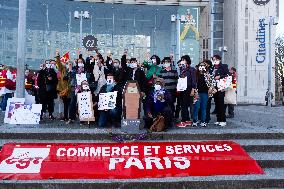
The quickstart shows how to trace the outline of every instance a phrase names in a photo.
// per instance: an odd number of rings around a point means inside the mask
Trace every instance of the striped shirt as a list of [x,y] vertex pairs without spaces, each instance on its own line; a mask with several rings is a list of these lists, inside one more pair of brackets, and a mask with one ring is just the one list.
[[159,77],[163,78],[165,83],[165,89],[169,91],[170,92],[174,92],[176,91],[178,76],[177,70],[172,70],[168,71],[164,69],[162,70],[161,71]]

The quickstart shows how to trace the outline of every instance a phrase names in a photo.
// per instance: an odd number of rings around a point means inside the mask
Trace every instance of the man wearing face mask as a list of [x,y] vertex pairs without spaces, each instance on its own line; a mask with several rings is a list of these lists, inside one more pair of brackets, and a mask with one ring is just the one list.
[[114,109],[108,110],[103,110],[99,111],[99,119],[98,123],[99,127],[105,127],[109,123],[117,127],[119,126],[121,118],[122,106],[122,91],[120,87],[117,84],[115,80],[115,78],[113,74],[109,74],[107,77],[107,83],[101,88],[100,93],[104,93],[113,92],[117,91],[116,106]]
[[95,95],[97,96],[100,91],[101,87],[106,84],[106,80],[107,70],[105,66],[104,65],[104,60],[101,54],[97,51],[97,55],[95,57],[95,63],[93,72],[96,84]]
[[171,95],[173,103],[172,102],[171,108],[172,106],[172,111],[175,112],[175,107],[174,103],[176,102],[176,90],[178,78],[178,75],[177,70],[173,69],[172,70],[172,66],[171,62],[172,62],[170,57],[165,57],[162,62],[163,68],[160,73],[160,78],[162,78],[165,82],[165,88]]
[[48,110],[50,119],[55,119],[53,115],[54,109],[54,99],[58,98],[57,97],[57,93],[56,89],[58,81],[56,72],[55,71],[50,63],[52,61],[46,61],[46,68],[39,71],[38,78],[38,85],[39,89],[38,89],[40,104],[41,102],[42,106],[41,121],[43,118],[43,114]]
[[[224,102],[225,92],[223,91],[219,91],[214,95],[215,99],[215,108],[216,110],[217,122],[214,124],[222,127],[226,126],[226,122],[225,107]],[[216,82],[217,81],[226,77],[229,75],[228,65],[224,64],[222,64],[221,59],[222,58],[218,55],[214,55],[212,59],[213,61],[214,67],[213,74],[215,78]]]
[[118,82],[117,84],[121,86],[123,86],[124,72],[122,68],[121,69],[120,61],[117,59],[113,59],[112,57],[112,53],[109,53],[107,57],[106,63],[107,69],[107,73],[110,74],[114,75],[115,79],[116,77]]
[[192,120],[193,116],[193,99],[194,93],[196,86],[196,72],[195,68],[191,67],[191,60],[189,56],[187,55],[185,55],[181,57],[181,63],[180,61],[181,66],[180,77],[183,78],[187,77],[187,89],[184,91],[180,92],[181,108],[181,115],[182,119],[180,124],[176,125],[178,126],[182,126],[182,127],[186,126],[191,125],[192,122],[190,121],[188,108],[190,108],[190,116]]

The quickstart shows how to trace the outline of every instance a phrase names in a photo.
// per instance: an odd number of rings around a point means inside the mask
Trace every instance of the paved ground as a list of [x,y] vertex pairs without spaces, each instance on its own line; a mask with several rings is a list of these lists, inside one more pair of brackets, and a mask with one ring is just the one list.
[[[245,106],[244,105],[235,107],[235,118],[227,120],[227,127],[223,128],[217,127],[213,125],[216,115],[211,115],[212,119],[212,123],[206,128],[194,128],[196,131],[194,132],[211,132],[221,130],[225,130],[233,132],[241,132],[245,130],[250,130],[250,132],[261,130],[265,130],[270,131],[284,133],[284,106],[275,107],[257,106],[253,105]],[[98,128],[95,124],[91,124],[91,126],[85,125],[80,125],[78,122],[68,125],[58,120],[51,121],[49,120],[45,121],[45,123],[38,125],[9,125],[3,123],[4,113],[0,113],[0,118],[2,122],[0,127],[2,127],[0,132],[4,132],[11,129],[16,131],[26,129],[31,130],[33,127],[36,130],[41,130],[46,129],[49,131],[53,130],[60,131],[68,130],[72,132],[85,132],[82,130],[89,130],[93,132],[106,132],[111,128]],[[192,132],[193,128],[178,128],[174,127],[166,132],[178,133],[183,132]],[[112,129],[115,131],[119,132],[119,129]]]

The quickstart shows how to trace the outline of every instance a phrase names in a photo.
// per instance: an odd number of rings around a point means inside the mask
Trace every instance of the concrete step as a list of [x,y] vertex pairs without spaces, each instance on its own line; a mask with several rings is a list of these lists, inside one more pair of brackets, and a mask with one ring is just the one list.
[[77,188],[92,189],[94,188],[99,189],[109,189],[113,188],[126,189],[130,188],[133,189],[157,189],[155,188],[164,189],[179,188],[202,189],[248,189],[273,189],[271,188],[284,189],[284,169],[265,169],[265,174],[261,175],[251,175],[229,176],[187,177],[166,178],[144,179],[135,179],[131,180],[125,179],[121,180],[117,179],[83,180],[49,180],[19,181],[5,180],[1,181],[0,186],[1,189],[31,189],[35,188],[39,189],[43,188],[62,189],[79,189]]

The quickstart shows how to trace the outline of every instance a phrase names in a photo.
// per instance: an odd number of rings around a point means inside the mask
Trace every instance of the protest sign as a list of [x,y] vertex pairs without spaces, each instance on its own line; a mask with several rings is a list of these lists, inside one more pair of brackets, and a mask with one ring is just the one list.
[[77,85],[82,85],[80,84],[84,81],[87,81],[86,73],[82,73],[80,74],[76,74]]
[[53,143],[17,144],[13,143],[4,145],[1,151],[0,158],[0,179],[24,180],[59,179],[124,179],[147,178],[176,177],[197,176],[230,175],[265,174],[260,167],[242,148],[239,144],[229,141],[211,141],[209,142],[148,142],[114,143],[93,143],[89,144],[83,143]]
[[99,97],[98,110],[107,110],[114,109],[116,106],[117,91],[114,92],[102,93],[99,94]]
[[183,78],[179,78],[178,80],[177,87],[177,91],[182,92],[180,91],[185,91],[187,88],[187,77]]
[[78,106],[79,117],[80,121],[95,121],[94,113],[93,108],[92,96],[90,91],[86,91],[88,92],[82,92],[77,94],[77,98]]

